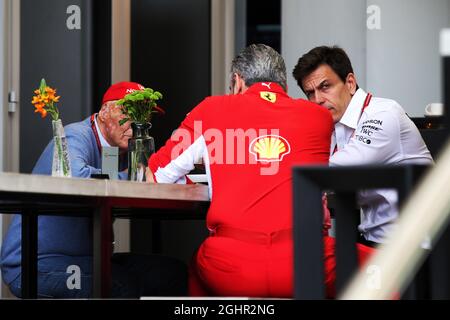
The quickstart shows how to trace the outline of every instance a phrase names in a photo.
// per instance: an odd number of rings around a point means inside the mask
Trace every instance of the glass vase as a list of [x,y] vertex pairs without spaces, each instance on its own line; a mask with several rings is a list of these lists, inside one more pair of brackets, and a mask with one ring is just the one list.
[[52,122],[53,132],[54,146],[53,153],[52,172],[52,176],[59,177],[71,177],[71,169],[68,148],[64,128],[60,119]]
[[151,127],[151,123],[132,123],[131,125],[133,133],[133,137],[129,139],[128,144],[128,176],[129,180],[134,181],[142,182],[146,181],[146,177],[145,173],[148,166],[148,160],[155,151],[155,147],[154,140],[149,134],[149,130]]

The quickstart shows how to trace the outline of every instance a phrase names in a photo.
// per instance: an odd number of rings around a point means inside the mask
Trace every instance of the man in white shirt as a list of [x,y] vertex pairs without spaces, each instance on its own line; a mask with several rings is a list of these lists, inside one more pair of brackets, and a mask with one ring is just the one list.
[[[313,49],[300,58],[293,71],[293,76],[309,100],[327,108],[331,112],[335,125],[330,148],[330,166],[364,165],[371,164],[431,164],[433,160],[417,128],[399,104],[393,100],[374,97],[369,93],[358,87],[350,60],[344,50],[338,47],[321,46]],[[383,241],[392,228],[398,215],[397,194],[394,190],[369,190],[360,192],[359,199],[363,214],[361,223],[358,228],[361,234],[360,242],[373,246]]]

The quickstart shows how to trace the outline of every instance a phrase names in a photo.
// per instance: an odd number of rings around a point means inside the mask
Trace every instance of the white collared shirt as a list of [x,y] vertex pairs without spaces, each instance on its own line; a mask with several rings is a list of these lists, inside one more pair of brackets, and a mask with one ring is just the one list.
[[101,131],[98,125],[97,118],[98,115],[95,115],[94,120],[98,136],[102,147],[109,147],[111,146],[106,140],[103,136]]
[[[330,149],[330,166],[364,165],[373,164],[431,164],[433,160],[417,128],[399,104],[393,100],[372,97],[370,103],[361,115],[362,110],[367,94],[364,90],[358,88],[342,118],[335,126]],[[363,191],[358,195],[363,214],[359,229],[369,241],[382,242],[393,226],[398,214],[397,202],[398,202],[397,192],[390,189]],[[337,143],[337,152],[333,153]]]

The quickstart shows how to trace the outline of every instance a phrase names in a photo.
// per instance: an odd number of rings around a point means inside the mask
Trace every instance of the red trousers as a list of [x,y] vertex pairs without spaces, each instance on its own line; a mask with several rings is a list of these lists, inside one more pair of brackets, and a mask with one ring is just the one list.
[[[293,253],[292,240],[282,241],[268,245],[251,243],[226,237],[209,237],[199,248],[190,267],[189,276],[189,292],[191,296],[223,296],[246,297],[270,297],[289,298],[293,297]],[[324,236],[325,281],[327,296],[331,298],[335,296],[335,269],[336,265],[335,254],[335,238]],[[374,251],[374,249],[358,244],[359,262],[361,266]]]

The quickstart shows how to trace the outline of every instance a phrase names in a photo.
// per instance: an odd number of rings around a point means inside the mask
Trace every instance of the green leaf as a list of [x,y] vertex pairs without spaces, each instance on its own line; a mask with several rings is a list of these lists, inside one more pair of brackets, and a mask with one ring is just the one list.
[[152,93],[148,91],[143,91],[142,93],[146,100],[147,99],[151,99],[152,95]]
[[126,122],[130,120],[130,118],[125,118],[119,121],[120,126],[121,126],[126,123]]
[[122,112],[126,117],[126,119],[123,119],[121,125],[127,121],[140,122],[149,122],[151,119],[154,107],[157,105],[155,101],[162,98],[162,94],[150,88],[146,88],[144,89],[135,91],[127,95],[123,98],[121,102],[123,107]]
[[41,80],[39,89],[41,93],[44,93],[45,91],[45,89],[47,86],[46,82],[44,78],[41,79]]

